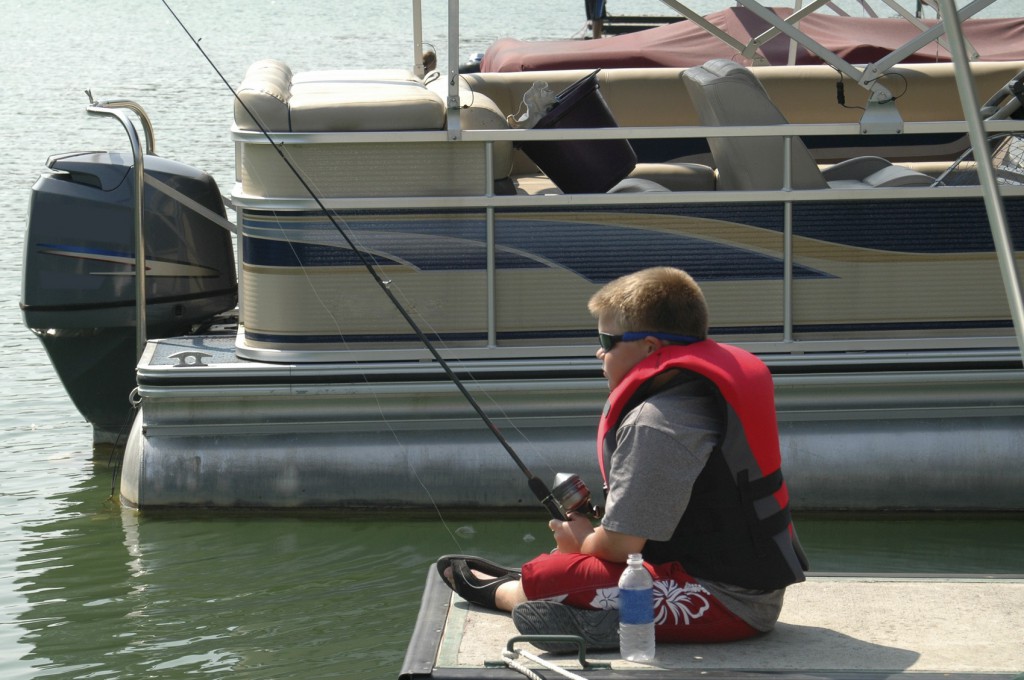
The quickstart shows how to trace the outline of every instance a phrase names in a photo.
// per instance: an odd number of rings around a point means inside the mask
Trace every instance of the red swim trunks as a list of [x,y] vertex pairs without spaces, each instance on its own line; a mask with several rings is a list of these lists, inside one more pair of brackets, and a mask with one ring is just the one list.
[[[684,570],[677,561],[658,565],[645,564],[653,575],[656,639],[663,642],[722,642],[739,640],[759,635],[758,631],[730,611]],[[626,564],[607,562],[589,555],[557,553],[541,555],[523,566],[522,585],[529,600],[553,600],[582,609],[618,609],[618,580]]]

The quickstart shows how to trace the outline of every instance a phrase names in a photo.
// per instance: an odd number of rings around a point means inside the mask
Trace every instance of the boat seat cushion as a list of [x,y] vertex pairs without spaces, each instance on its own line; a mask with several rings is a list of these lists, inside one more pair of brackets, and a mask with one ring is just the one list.
[[249,67],[241,83],[236,89],[236,98],[234,102],[234,116],[236,125],[243,130],[258,130],[259,126],[253,119],[253,115],[269,131],[290,131],[288,105],[290,94],[292,73],[290,68],[283,62],[271,59],[265,59],[256,62]]
[[[715,171],[707,166],[691,163],[643,163],[637,165],[630,175],[610,189],[607,193],[627,193],[661,191],[715,191]],[[518,175],[513,176],[517,193],[525,195],[560,194],[562,193],[547,176],[539,173]]]
[[286,64],[277,60],[268,59],[256,62],[249,69],[237,90],[238,98],[235,103],[235,122],[240,129],[251,130],[258,129],[251,116],[258,118],[269,132],[309,132],[438,130],[444,128],[445,110],[444,101],[425,87],[413,73],[399,70],[333,70],[294,74]]
[[716,179],[714,169],[705,165],[694,163],[638,163],[628,178],[652,181],[672,191],[714,191],[716,187]]
[[323,70],[307,71],[293,74],[291,80],[293,88],[300,85],[306,85],[319,83],[348,82],[355,80],[366,81],[378,81],[395,82],[400,81],[419,82],[420,80],[413,72],[403,69],[333,69],[331,70]]
[[607,191],[610,193],[637,193],[666,192],[670,190],[660,184],[651,180],[628,177],[619,182]]
[[882,158],[874,156],[865,156],[844,161],[823,170],[823,175],[830,187],[848,186],[851,181],[873,187],[905,187],[930,186],[934,181],[934,177],[908,168],[893,164]]
[[295,132],[437,130],[444,128],[445,112],[444,102],[419,82],[354,80],[293,85],[289,103],[291,130]]

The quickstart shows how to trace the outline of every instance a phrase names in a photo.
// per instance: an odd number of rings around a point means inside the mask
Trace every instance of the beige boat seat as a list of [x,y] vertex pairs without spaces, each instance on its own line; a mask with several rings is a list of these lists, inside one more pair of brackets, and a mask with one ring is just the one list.
[[[715,191],[715,171],[709,166],[692,163],[638,163],[629,176],[610,189],[607,193],[633,193],[675,191]],[[523,195],[562,194],[561,190],[545,175],[538,172],[514,176],[515,192]]]
[[[716,59],[684,71],[682,78],[703,126],[783,125],[788,122],[769,97],[763,86],[750,70],[730,60]],[[932,177],[891,163],[884,159],[872,156],[849,159],[830,167],[823,172],[800,139],[795,137],[792,141],[792,189],[805,189],[928,186],[934,182]],[[718,188],[724,190],[767,190],[782,189],[783,183],[784,137],[708,137],[708,143],[718,171]]]
[[716,179],[714,171],[711,167],[702,164],[681,162],[675,163],[667,162],[665,163],[638,163],[630,174],[628,179],[641,179],[655,182],[671,191],[714,191],[716,187]]
[[[291,159],[324,197],[476,195],[485,193],[486,157],[483,142],[453,144],[443,141],[393,143],[387,139],[349,144],[322,133],[400,131],[443,131],[447,112],[444,98],[413,73],[399,69],[360,69],[326,70],[294,73],[288,65],[276,59],[263,59],[250,66],[236,92],[238,96],[234,105],[235,126],[239,130],[305,134],[287,145]],[[238,169],[243,191],[250,195],[270,197],[305,197],[306,189],[277,157],[275,148],[258,139],[240,145]],[[503,113],[483,94],[470,98],[460,113],[464,129],[508,128]],[[508,141],[496,143],[492,161],[496,192],[512,192],[509,177],[513,145]]]
[[265,59],[252,64],[237,90],[238,96],[234,103],[236,125],[242,130],[259,130],[249,111],[271,132],[309,132],[435,130],[443,128],[445,116],[444,101],[425,87],[413,73],[399,69],[383,70],[350,70],[316,71],[294,74],[287,64],[274,59]]
[[[460,115],[459,125],[464,130],[505,130],[509,128],[506,115],[491,98],[484,94],[473,90],[460,77],[459,81]],[[513,171],[514,161],[513,157],[514,151],[512,141],[498,141],[493,144],[493,160],[492,165],[496,182],[496,193],[515,193],[510,181],[506,192],[500,189],[501,182],[507,179]],[[448,97],[447,82],[442,78],[427,78],[426,88],[443,100]]]

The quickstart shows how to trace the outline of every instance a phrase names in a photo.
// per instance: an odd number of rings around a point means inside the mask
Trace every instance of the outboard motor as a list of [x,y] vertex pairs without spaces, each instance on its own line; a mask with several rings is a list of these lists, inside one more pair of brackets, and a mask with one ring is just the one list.
[[[32,188],[24,249],[22,307],[26,325],[40,337],[60,378],[79,411],[95,428],[97,442],[119,431],[129,410],[129,396],[136,384],[134,193],[136,188],[131,153],[89,152],[52,156],[47,163],[52,172],[42,175]],[[147,338],[187,334],[200,325],[237,304],[237,287],[231,240],[223,200],[212,177],[189,166],[155,156],[145,156],[144,165],[147,178],[144,197]]]

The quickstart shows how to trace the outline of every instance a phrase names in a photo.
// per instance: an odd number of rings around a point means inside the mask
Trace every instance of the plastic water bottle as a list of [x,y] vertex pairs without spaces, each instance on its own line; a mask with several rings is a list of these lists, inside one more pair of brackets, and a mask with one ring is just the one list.
[[619,580],[620,654],[623,659],[636,662],[647,662],[653,660],[655,655],[655,636],[653,602],[653,581],[650,574],[644,566],[642,555],[633,553],[628,556],[627,565]]

